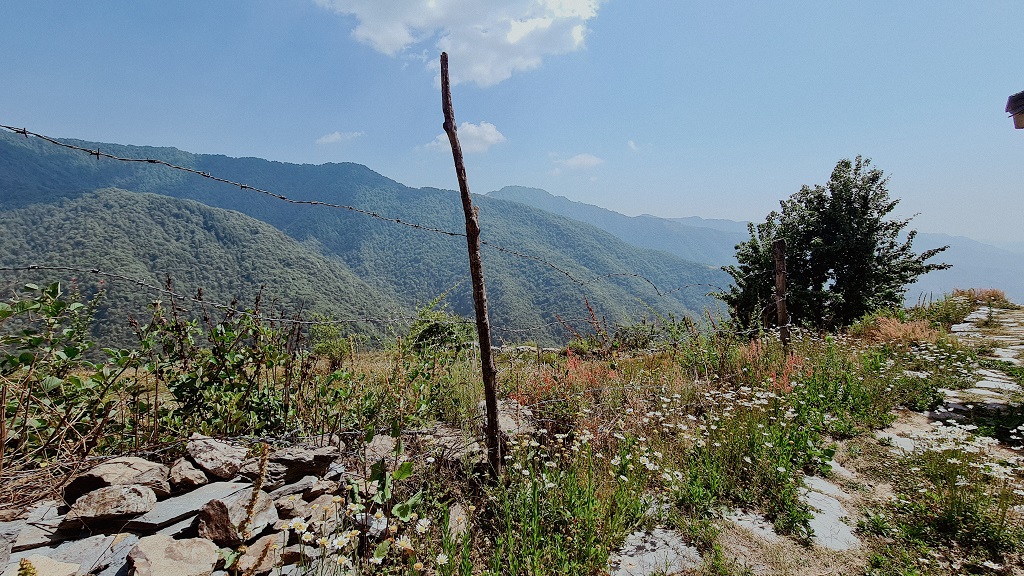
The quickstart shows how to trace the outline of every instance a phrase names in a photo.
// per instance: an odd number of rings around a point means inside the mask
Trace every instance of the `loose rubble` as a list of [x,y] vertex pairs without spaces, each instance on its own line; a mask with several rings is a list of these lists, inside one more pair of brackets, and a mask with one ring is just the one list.
[[15,575],[26,560],[40,576],[93,574],[101,576],[147,575],[206,576],[224,567],[225,550],[248,544],[246,552],[238,557],[237,569],[247,574],[262,575],[281,564],[289,535],[282,530],[281,519],[310,518],[316,502],[323,506],[344,489],[340,482],[324,478],[345,476],[340,442],[327,446],[295,446],[271,452],[266,459],[262,488],[275,489],[271,494],[252,485],[260,474],[261,458],[248,458],[249,451],[240,445],[194,434],[186,447],[189,457],[168,466],[136,457],[113,458],[76,477],[65,489],[63,502],[51,501],[38,503],[19,518],[0,523],[0,576]]

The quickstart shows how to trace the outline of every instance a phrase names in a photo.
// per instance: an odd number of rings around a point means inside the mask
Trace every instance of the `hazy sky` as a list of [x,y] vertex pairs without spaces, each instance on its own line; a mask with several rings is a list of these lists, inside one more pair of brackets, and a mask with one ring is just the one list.
[[710,2],[627,0],[262,0],[93,1],[5,0],[0,4],[0,121],[49,135],[304,163],[355,161],[410,186],[457,187],[447,142],[443,140],[437,60],[442,49],[450,52],[454,103],[472,191],[482,193],[515,183],[627,213],[759,220],[803,184],[824,183],[838,159],[862,154],[891,176],[888,188],[918,229],[1000,241],[1024,241],[1024,130],[1015,130],[1003,110],[1008,96],[1024,89],[1024,23],[1020,1],[900,1]]

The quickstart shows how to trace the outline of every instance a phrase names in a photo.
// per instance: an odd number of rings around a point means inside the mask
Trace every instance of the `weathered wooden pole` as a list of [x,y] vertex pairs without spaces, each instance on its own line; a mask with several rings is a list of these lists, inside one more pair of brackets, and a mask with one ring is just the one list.
[[786,242],[784,238],[780,238],[773,241],[773,250],[775,273],[775,293],[777,316],[777,321],[780,331],[780,338],[786,351],[788,352],[790,340],[789,321],[786,298],[786,267],[785,258]]
[[444,117],[444,129],[450,141],[465,216],[467,241],[475,311],[485,397],[486,420],[485,433],[490,466],[495,473],[500,472],[502,462],[500,450],[496,385],[496,371],[492,351],[486,292],[482,264],[478,209],[473,206],[467,180],[463,156],[457,133],[450,90],[447,53],[441,53],[442,104]]

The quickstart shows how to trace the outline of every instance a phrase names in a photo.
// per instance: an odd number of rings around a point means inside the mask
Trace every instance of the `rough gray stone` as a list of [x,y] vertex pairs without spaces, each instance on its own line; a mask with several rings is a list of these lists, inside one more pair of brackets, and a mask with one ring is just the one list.
[[[382,459],[389,462],[394,460],[397,444],[396,439],[388,435],[380,434],[373,437],[370,442],[364,446],[364,455],[366,463],[375,463]],[[401,461],[406,459],[403,454],[399,457]]]
[[910,439],[888,432],[878,431],[873,435],[878,439],[889,443],[896,449],[904,453],[911,453],[914,449],[914,442]]
[[[38,576],[77,576],[79,569],[79,565],[54,560],[45,556],[34,554],[25,558],[34,568]],[[19,571],[19,565],[16,563],[7,568],[0,576],[17,576]]]
[[106,486],[125,485],[136,485],[147,486],[160,498],[170,495],[170,485],[168,480],[169,470],[167,466],[136,457],[120,457],[112,459],[101,464],[74,479],[65,489],[64,494],[65,499],[70,505],[84,494]]
[[152,510],[141,516],[132,520],[126,525],[126,529],[143,532],[153,531],[175,523],[183,519],[196,515],[201,507],[211,500],[225,498],[247,487],[249,483],[235,482],[217,482],[205,485],[193,491],[157,503]]
[[849,514],[838,498],[848,498],[847,494],[838,487],[821,478],[804,476],[804,482],[807,488],[801,488],[801,497],[811,506],[813,515],[809,523],[810,527],[813,531],[813,539],[816,544],[833,550],[847,550],[858,547],[861,543],[854,533],[853,528],[845,521],[849,518]]
[[303,500],[297,493],[274,500],[280,518],[308,518],[312,512],[309,503]]
[[669,574],[697,569],[701,565],[702,561],[699,551],[685,542],[676,532],[658,528],[649,533],[636,532],[628,536],[622,548],[609,558],[609,571],[612,576],[647,576],[657,573]]
[[[273,490],[295,482],[306,476],[322,477],[330,465],[340,454],[338,448],[334,446],[314,447],[296,446],[273,452],[269,457],[263,485],[266,489]],[[259,474],[259,459],[254,458],[246,461],[237,472],[247,479],[254,480]]]
[[240,574],[262,574],[269,573],[280,560],[280,552],[287,544],[287,534],[281,533],[274,533],[260,538],[251,545],[247,549],[237,560],[236,571]]
[[328,469],[324,475],[324,479],[335,480],[341,481],[341,477],[345,475],[346,469],[343,463],[339,462],[333,462],[329,465]]
[[80,524],[91,526],[104,521],[143,514],[153,508],[157,500],[153,490],[146,486],[133,485],[129,486],[114,485],[98,489],[88,493],[78,499],[64,518],[60,525],[62,529],[66,527],[75,527]]
[[107,564],[101,570],[98,566],[92,570],[100,569],[96,576],[127,576],[129,571],[128,560],[128,554],[133,550],[140,540],[139,536],[132,534],[122,533],[116,535],[108,554],[100,561]]
[[332,495],[337,493],[339,487],[338,483],[330,480],[319,480],[303,492],[303,499],[310,501],[315,500],[320,497],[326,495]]
[[435,457],[454,462],[471,461],[482,461],[486,458],[482,446],[470,435],[465,431],[443,424],[438,424],[430,434],[423,438],[430,454]]
[[[532,410],[521,405],[517,401],[510,399],[498,400],[498,421],[499,431],[506,437],[511,439],[523,434],[532,434],[536,432],[535,421]],[[485,401],[480,401],[477,407],[478,412],[481,417],[480,422],[482,427],[486,428],[486,410]]]
[[60,512],[58,503],[54,501],[48,501],[37,504],[29,513],[28,518],[16,521],[12,524],[19,526],[18,535],[12,546],[11,551],[16,552],[53,544],[73,538],[78,534],[72,530],[57,530],[64,516]]
[[142,539],[128,555],[136,576],[210,576],[219,558],[217,546],[212,541],[201,538],[175,540],[165,535],[151,535]]
[[169,480],[172,487],[179,492],[192,490],[198,487],[209,483],[209,479],[203,471],[197,468],[190,462],[186,459],[182,458],[175,462],[170,469]]
[[[268,526],[273,525],[279,518],[273,500],[262,490],[257,495],[251,520],[247,525],[242,526],[248,517],[247,508],[250,504],[253,492],[253,488],[247,488],[223,499],[211,500],[200,509],[198,517],[198,533],[200,537],[209,538],[219,545],[235,547],[251,539],[247,534],[256,536]],[[239,527],[243,528],[244,534],[239,533]]]
[[6,565],[10,557],[13,545],[21,530],[21,526],[14,522],[5,522],[0,524],[0,568]]
[[238,471],[246,457],[248,452],[245,448],[198,434],[194,433],[190,438],[187,444],[187,451],[196,464],[207,473],[217,478],[226,479],[233,477]]
[[299,494],[304,492],[313,486],[318,480],[316,476],[309,475],[302,478],[296,482],[283,486],[272,491],[268,494],[271,498],[278,499],[295,494]]
[[757,536],[766,541],[773,542],[777,541],[781,538],[776,532],[773,525],[762,516],[752,512],[740,510],[734,510],[724,516],[725,519]]
[[115,539],[115,535],[96,535],[84,539],[66,542],[57,547],[53,552],[45,555],[54,560],[79,565],[81,575],[106,568],[105,558],[109,555],[112,546]]

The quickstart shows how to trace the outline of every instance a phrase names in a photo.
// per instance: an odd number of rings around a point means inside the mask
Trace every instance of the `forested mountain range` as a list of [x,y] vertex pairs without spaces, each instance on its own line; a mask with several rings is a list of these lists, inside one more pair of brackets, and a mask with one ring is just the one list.
[[[465,239],[392,223],[343,209],[285,203],[278,199],[158,165],[120,162],[58,147],[43,140],[0,132],[0,205],[11,250],[5,250],[4,266],[63,261],[82,268],[106,266],[128,276],[141,275],[157,282],[168,272],[179,282],[197,285],[223,299],[237,294],[243,301],[264,283],[280,302],[320,311],[332,306],[331,316],[379,316],[394,310],[405,314],[447,292],[447,302],[456,313],[470,315],[472,310]],[[728,283],[719,269],[653,250],[639,248],[593,226],[498,198],[476,196],[485,241],[529,257],[485,247],[484,262],[493,321],[498,339],[554,341],[566,336],[558,321],[589,317],[586,303],[610,323],[635,321],[654,312],[679,316],[716,305],[707,293]],[[124,157],[159,159],[298,199],[349,205],[425,226],[458,232],[465,229],[457,191],[409,188],[357,164],[294,165],[257,159],[194,154],[171,148],[139,147],[66,140],[70,143]],[[4,273],[6,287],[24,279]]]
[[683,259],[714,266],[720,266],[733,263],[736,244],[747,237],[743,225],[739,232],[730,232],[693,224],[692,220],[681,221],[645,215],[631,217],[600,207],[553,195],[541,189],[513,186],[507,186],[499,190],[488,193],[488,197],[518,202],[596,226],[631,244],[641,247],[665,251]]
[[[596,206],[569,200],[539,189],[510,186],[487,195],[512,200],[547,210],[597,226],[636,246],[663,250],[679,255],[698,253],[693,259],[712,265],[722,266],[733,263],[735,244],[749,239],[746,222],[695,217],[675,218],[659,218],[647,215],[630,217]],[[920,299],[937,298],[958,288],[996,288],[1004,290],[1014,302],[1024,302],[1024,253],[1000,248],[961,236],[922,232],[913,241],[917,252],[948,245],[948,249],[937,256],[934,260],[951,263],[952,269],[929,272],[907,288],[907,303],[912,304]]]
[[[115,189],[103,189],[70,198],[24,206],[3,213],[4,226],[0,227],[0,266],[40,265],[95,269],[165,288],[166,276],[171,276],[173,293],[195,298],[201,288],[204,301],[227,305],[237,298],[237,309],[252,308],[261,294],[261,310],[273,316],[282,312],[330,315],[343,319],[365,319],[396,316],[405,313],[400,303],[378,294],[342,263],[322,256],[267,224],[232,211],[208,207],[197,202]],[[170,302],[172,296],[118,279],[86,273],[40,270],[18,274],[17,283],[63,281],[68,289],[75,287],[90,298],[103,280],[104,294],[99,303],[95,333],[106,344],[126,345],[132,338],[124,329],[130,314],[145,324],[151,301]],[[367,320],[343,324],[349,329],[375,337],[382,335],[380,325]],[[199,313],[200,307],[196,301],[178,300],[178,305]],[[10,289],[18,286],[12,280],[2,283]],[[220,313],[211,306],[210,313],[216,318]]]

